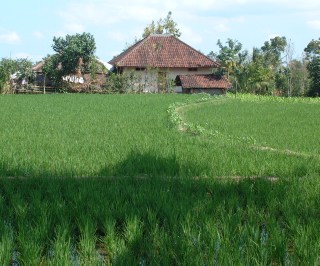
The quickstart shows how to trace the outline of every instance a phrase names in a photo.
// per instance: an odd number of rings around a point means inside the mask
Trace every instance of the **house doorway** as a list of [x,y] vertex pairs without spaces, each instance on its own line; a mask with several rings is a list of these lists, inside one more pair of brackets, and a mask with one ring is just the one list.
[[166,92],[167,88],[167,73],[163,71],[159,71],[158,74],[158,80],[157,84],[158,88],[158,92],[161,93]]

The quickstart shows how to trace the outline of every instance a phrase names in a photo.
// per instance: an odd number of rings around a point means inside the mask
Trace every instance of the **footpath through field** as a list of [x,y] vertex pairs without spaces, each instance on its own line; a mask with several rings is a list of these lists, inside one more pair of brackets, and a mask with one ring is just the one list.
[[[219,129],[215,128],[210,129],[202,126],[201,124],[195,123],[190,122],[186,117],[187,113],[193,110],[196,114],[201,108],[210,106],[210,107],[214,112],[216,106],[221,105],[232,102],[236,103],[238,99],[234,99],[226,97],[218,97],[212,98],[208,97],[204,97],[200,100],[183,103],[177,103],[172,109],[172,105],[168,111],[174,119],[172,119],[172,123],[176,124],[179,131],[186,133],[190,133],[193,135],[204,135],[214,137],[218,137],[223,140],[229,142],[238,142],[243,144],[247,144],[250,148],[268,152],[277,153],[290,156],[298,156],[308,158],[313,158],[320,159],[320,154],[311,152],[296,151],[289,149],[283,149],[270,146],[265,144],[261,144],[252,136],[238,136],[227,134],[222,133]],[[217,119],[212,114],[208,114],[207,119]],[[244,99],[243,98],[239,101],[252,101],[252,98]],[[263,117],[260,117],[261,121],[263,120]],[[228,123],[227,119],[224,123]],[[313,103],[312,101],[307,103]]]

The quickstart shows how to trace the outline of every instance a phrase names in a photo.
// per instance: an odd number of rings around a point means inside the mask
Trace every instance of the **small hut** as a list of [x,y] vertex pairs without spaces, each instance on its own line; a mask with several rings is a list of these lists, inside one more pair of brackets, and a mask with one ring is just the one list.
[[192,74],[190,75],[178,75],[176,78],[176,85],[182,87],[182,93],[188,93],[186,94],[195,93],[208,93],[212,95],[219,95],[226,94],[227,90],[233,87],[226,77],[212,74]]

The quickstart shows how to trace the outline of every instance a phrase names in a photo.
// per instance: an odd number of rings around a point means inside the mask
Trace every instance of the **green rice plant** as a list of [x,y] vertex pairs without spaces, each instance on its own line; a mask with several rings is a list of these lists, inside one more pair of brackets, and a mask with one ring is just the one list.
[[96,249],[97,237],[96,239],[95,233],[96,229],[93,224],[88,221],[84,224],[79,225],[80,231],[80,236],[78,244],[78,251],[81,265],[97,265],[102,264],[102,260],[99,257],[99,255]]
[[128,250],[127,254],[123,255],[122,260],[126,262],[133,263],[145,264],[145,255],[144,253],[145,247],[143,243],[143,238],[142,234],[143,226],[140,221],[136,216],[134,217],[127,217],[124,232],[124,236],[126,245]]
[[171,245],[172,243],[167,230],[165,230],[164,225],[161,225],[160,218],[163,218],[158,216],[154,210],[147,208],[147,217],[145,221],[145,229],[148,233],[144,235],[143,240],[146,243],[144,247],[145,252],[147,255],[147,261],[151,264],[156,264],[169,265],[173,263],[172,257],[172,253]]
[[[290,151],[298,151],[302,154],[308,156],[308,155],[318,157],[319,151],[319,146],[314,137],[314,132],[316,132],[318,127],[317,119],[319,110],[318,106],[319,102],[314,100],[311,105],[309,101],[299,100],[296,105],[292,103],[292,99],[286,99],[270,101],[251,101],[228,99],[224,103],[219,105],[209,102],[196,105],[185,114],[186,120],[192,122],[197,121],[198,125],[207,129],[216,130],[227,136],[231,139],[238,138],[252,138],[261,146],[269,146],[275,148],[280,148],[290,154]],[[211,120],[210,114],[214,115]],[[315,116],[310,116],[311,112]]]
[[71,244],[70,233],[67,228],[69,227],[65,227],[59,226],[56,230],[56,236],[54,240],[51,242],[53,242],[48,254],[46,263],[49,265],[56,265],[60,264],[67,265],[74,265],[75,261],[72,261],[71,252]]
[[[319,146],[314,137],[318,124],[315,117],[308,114],[318,112],[317,103],[281,101],[245,101],[230,98],[204,98],[200,95],[58,95],[23,96],[15,98],[11,97],[1,97],[1,109],[5,112],[12,112],[11,118],[4,116],[0,118],[2,126],[0,133],[0,143],[4,152],[0,154],[0,176],[36,176],[40,177],[57,176],[62,177],[71,176],[84,177],[137,175],[146,174],[159,175],[157,158],[166,158],[168,163],[159,169],[166,175],[193,176],[258,175],[299,176],[318,172],[319,155]],[[192,134],[183,134],[168,126],[168,119],[173,111],[183,119],[182,127],[185,123]],[[154,161],[145,160],[152,155],[156,155]],[[196,166],[187,168],[193,164]]]
[[[9,95],[1,98],[0,111],[11,116],[0,116],[0,143],[0,214],[4,218],[0,225],[0,249],[15,262],[24,265],[83,265],[87,264],[126,265],[226,265],[319,264],[319,222],[320,194],[318,144],[312,137],[318,128],[317,117],[307,117],[309,113],[317,114],[319,108],[317,100],[269,99],[260,98],[245,99],[228,97],[203,99],[202,95]],[[196,133],[178,130],[170,121],[172,112],[176,112],[180,123],[194,126]],[[299,137],[302,127],[304,139]],[[5,263],[10,259],[3,256]]]
[[19,264],[26,265],[39,265],[42,263],[43,259],[43,247],[41,241],[38,240],[36,236],[36,229],[29,225],[20,226],[18,230],[17,238],[18,246],[18,255],[19,253],[18,260]]
[[[37,257],[36,263],[45,263],[53,265],[60,261],[64,264],[81,263],[111,264],[138,263],[181,264],[185,263],[210,264],[218,263],[257,264],[285,263],[288,259],[293,262],[317,261],[317,250],[319,239],[317,233],[319,222],[317,211],[311,211],[317,203],[314,199],[317,195],[318,178],[271,181],[263,179],[230,180],[182,178],[145,178],[50,179],[27,179],[23,181],[16,179],[0,179],[1,187],[5,187],[10,191],[15,190],[20,196],[18,202],[28,201],[28,206],[37,206],[38,216],[27,209],[23,223],[18,222],[13,228],[16,239],[20,263],[31,262],[24,257]],[[99,219],[104,219],[104,226],[97,231]],[[46,213],[50,221],[46,223],[42,216]],[[8,217],[14,217],[10,213],[16,210],[10,207]],[[39,182],[42,182],[40,193],[38,190]],[[49,229],[43,230],[45,222]],[[307,196],[303,190],[311,191]],[[29,195],[41,194],[34,198]],[[310,206],[302,206],[309,201]],[[27,221],[31,216],[34,221]],[[102,217],[98,218],[98,212]]]
[[13,231],[12,227],[3,220],[0,225],[0,264],[3,265],[8,265],[13,262],[12,261],[14,252],[14,244]]
[[120,261],[122,254],[125,254],[126,250],[125,241],[121,234],[120,233],[116,231],[116,222],[111,220],[107,219],[104,226],[105,235],[102,239],[103,244],[104,243],[106,251],[106,257],[107,261],[106,261],[108,265],[114,264],[118,264],[122,261]]

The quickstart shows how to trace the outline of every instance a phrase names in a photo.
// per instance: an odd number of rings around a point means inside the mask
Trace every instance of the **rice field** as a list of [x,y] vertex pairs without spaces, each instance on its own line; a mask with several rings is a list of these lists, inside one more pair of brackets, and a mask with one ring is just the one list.
[[198,95],[100,95],[63,94],[59,95],[0,95],[0,241],[0,265],[236,265],[320,265],[320,259],[320,165],[318,133],[320,129],[320,104],[318,100],[263,98],[249,96],[217,98]]

